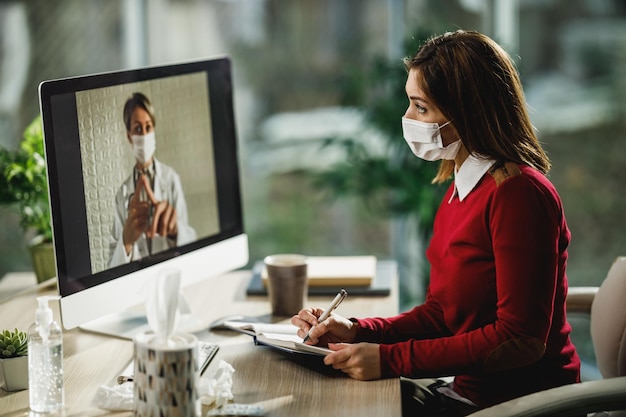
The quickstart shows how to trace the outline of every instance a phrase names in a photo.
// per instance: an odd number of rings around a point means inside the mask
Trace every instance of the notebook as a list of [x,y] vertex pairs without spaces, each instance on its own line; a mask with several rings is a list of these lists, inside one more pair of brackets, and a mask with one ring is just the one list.
[[300,353],[324,356],[332,352],[330,349],[322,347],[304,344],[302,339],[297,335],[298,327],[288,324],[254,323],[249,322],[225,321],[224,327],[253,336],[255,344],[264,345],[292,353]]

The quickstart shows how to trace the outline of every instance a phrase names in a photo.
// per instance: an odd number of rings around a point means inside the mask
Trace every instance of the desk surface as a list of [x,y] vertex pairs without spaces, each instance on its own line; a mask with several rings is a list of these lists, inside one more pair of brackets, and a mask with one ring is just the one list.
[[[205,330],[197,334],[199,339],[219,343],[220,348],[207,373],[222,359],[234,366],[233,385],[234,402],[261,405],[266,411],[266,416],[401,416],[400,387],[397,379],[363,382],[350,379],[321,364],[317,357],[303,361],[302,355],[290,355],[265,347],[253,345],[251,336],[226,331],[210,332]],[[64,374],[66,405],[65,416],[99,416],[111,414],[111,412],[93,407],[91,403],[98,386],[110,385],[132,357],[132,342],[73,329],[64,333]],[[270,306],[267,297],[245,295],[251,271],[238,271],[209,279],[184,290],[195,316],[213,319],[230,314],[241,314],[271,321]],[[33,319],[37,296],[53,291],[39,289],[29,293],[21,293],[12,299],[0,304],[0,328],[16,328],[26,330]],[[341,311],[350,316],[391,316],[398,312],[397,280],[394,280],[390,295],[378,297],[348,297],[341,306]],[[0,416],[29,416],[28,390],[9,393],[0,388]],[[327,297],[309,297],[308,305],[325,306],[328,302]],[[59,320],[58,304],[53,303],[55,319]],[[120,416],[133,415],[128,412],[114,414]]]

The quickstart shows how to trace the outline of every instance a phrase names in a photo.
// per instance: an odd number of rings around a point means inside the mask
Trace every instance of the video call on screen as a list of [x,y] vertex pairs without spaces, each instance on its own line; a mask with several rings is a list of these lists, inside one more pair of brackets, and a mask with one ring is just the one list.
[[[75,80],[76,86],[61,84],[59,88],[70,90],[42,98],[42,108],[48,104],[51,120],[46,121],[46,145],[49,168],[51,198],[60,287],[66,282],[69,293],[99,283],[232,236],[242,230],[236,137],[232,112],[232,87],[229,63],[213,63],[179,66],[170,74],[151,74],[149,69],[132,75],[137,79],[127,80],[123,73],[98,76]],[[116,196],[132,179],[136,160],[123,117],[124,104],[132,94],[138,92],[149,98],[154,111],[155,160],[170,177],[177,177],[179,181],[169,180],[179,186],[165,185],[163,177],[152,186],[156,189],[174,187],[175,202],[185,201],[187,240],[155,248],[155,244],[140,259],[114,265],[110,265],[113,242],[112,233],[117,211],[123,204],[116,204]]]

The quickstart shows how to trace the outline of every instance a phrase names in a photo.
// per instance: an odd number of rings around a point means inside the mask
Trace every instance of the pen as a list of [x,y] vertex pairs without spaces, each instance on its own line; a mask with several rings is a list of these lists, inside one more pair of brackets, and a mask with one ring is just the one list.
[[133,382],[134,380],[135,379],[131,376],[126,376],[122,375],[117,377],[117,383],[121,385],[122,384],[126,382]]
[[[329,306],[318,319],[318,322],[322,322],[327,319],[335,308],[345,299],[347,295],[347,291],[345,289],[341,289]],[[303,343],[307,341],[314,326],[311,327],[303,340]]]

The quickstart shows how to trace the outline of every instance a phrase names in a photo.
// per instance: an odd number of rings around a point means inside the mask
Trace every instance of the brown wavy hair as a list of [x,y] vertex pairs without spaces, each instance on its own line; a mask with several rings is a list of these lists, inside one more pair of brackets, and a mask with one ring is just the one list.
[[[430,39],[423,44],[415,56],[404,60],[407,71],[411,69],[417,69],[418,84],[427,96],[454,125],[467,151],[476,156],[504,162],[509,161],[527,164],[546,174],[551,166],[549,159],[538,140],[528,114],[521,82],[513,61],[500,45],[485,35],[474,31],[457,30]],[[453,173],[454,161],[443,160],[432,183],[444,183]]]

